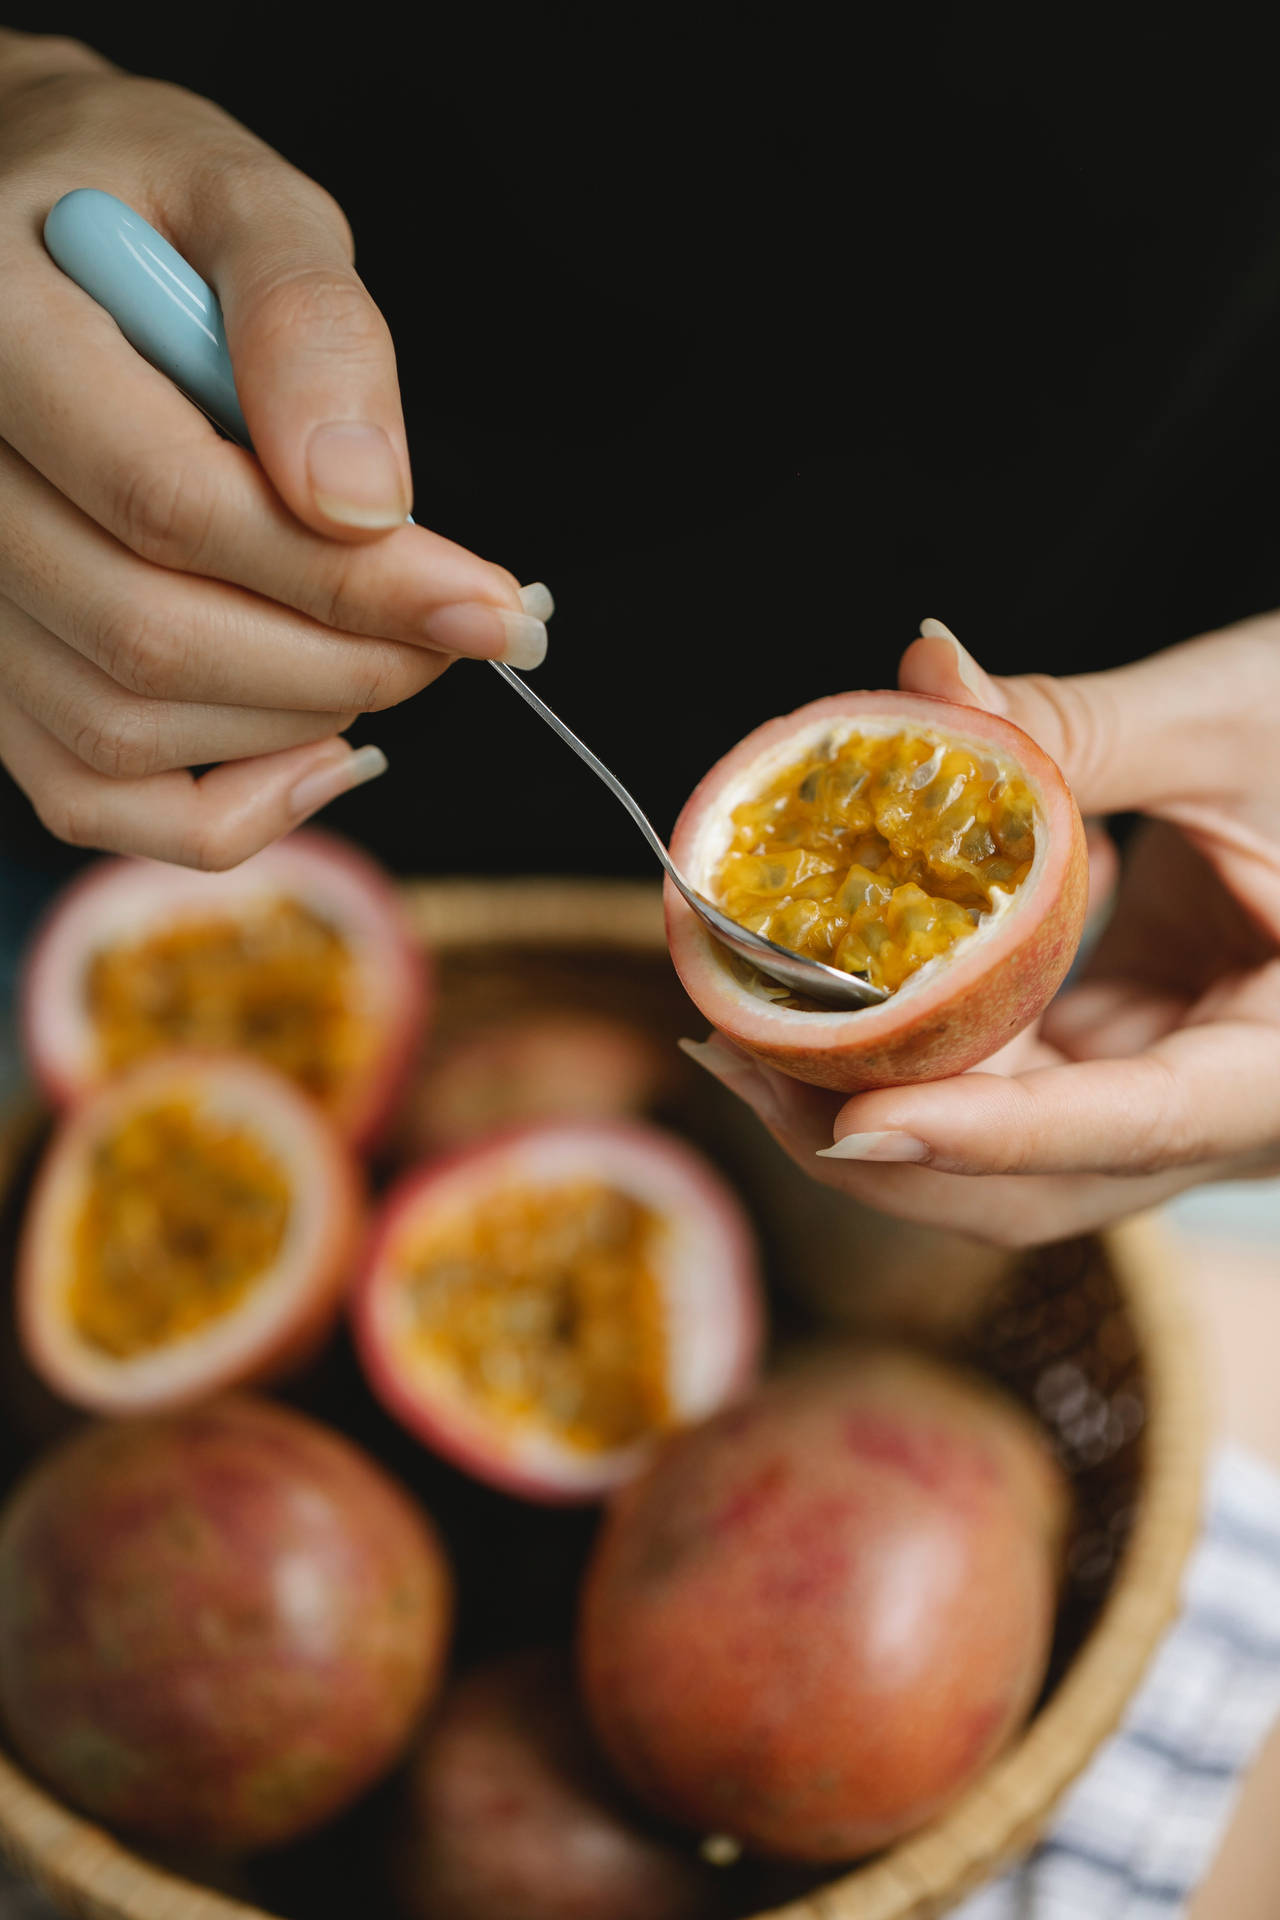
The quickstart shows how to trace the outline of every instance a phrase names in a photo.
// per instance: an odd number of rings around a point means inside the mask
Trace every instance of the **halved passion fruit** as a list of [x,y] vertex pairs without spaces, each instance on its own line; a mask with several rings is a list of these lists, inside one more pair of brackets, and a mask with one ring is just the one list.
[[354,1300],[355,1339],[368,1380],[390,1411],[425,1442],[481,1478],[528,1498],[561,1502],[595,1499],[639,1470],[656,1435],[713,1411],[751,1380],[762,1337],[761,1297],[753,1235],[739,1203],[718,1174],[686,1143],[644,1124],[548,1122],[509,1132],[409,1174],[392,1194],[378,1223]]
[[176,1407],[226,1386],[278,1376],[307,1357],[332,1326],[339,1312],[359,1227],[359,1179],[348,1149],[319,1109],[282,1075],[247,1059],[168,1055],[148,1061],[85,1099],[59,1127],[40,1169],[23,1224],[17,1265],[19,1334],[30,1364],[56,1392],[80,1406],[112,1415]]
[[23,1024],[31,1069],[46,1095],[61,1105],[150,1053],[177,1048],[253,1054],[290,1076],[327,1110],[347,1136],[364,1145],[381,1130],[412,1063],[428,1000],[428,969],[387,878],[367,857],[333,837],[310,831],[292,835],[226,873],[203,873],[141,860],[98,861],[56,901],[29,953],[22,988]]
[[862,691],[819,700],[758,728],[712,768],[685,805],[672,836],[672,854],[688,879],[731,917],[782,945],[887,987],[888,1000],[850,1014],[799,1001],[721,948],[668,882],[666,898],[668,940],[674,964],[689,995],[713,1024],[766,1062],[810,1083],[844,1091],[943,1077],[978,1064],[1039,1015],[1069,970],[1083,926],[1089,873],[1079,811],[1057,768],[1026,734],[1004,718],[923,695]]

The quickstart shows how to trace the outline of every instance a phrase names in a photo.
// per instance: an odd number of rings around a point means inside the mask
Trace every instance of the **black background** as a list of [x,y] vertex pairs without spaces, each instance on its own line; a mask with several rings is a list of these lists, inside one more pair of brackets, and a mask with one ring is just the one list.
[[[415,467],[417,517],[556,592],[559,607],[538,689],[626,778],[663,830],[710,761],[757,721],[830,690],[887,684],[922,615],[944,618],[994,671],[1065,671],[1115,664],[1280,600],[1274,449],[1280,412],[1280,153],[1261,48],[1113,19],[912,6],[869,28],[870,10],[816,7],[478,6],[294,15],[276,41],[271,10],[232,5],[203,13],[21,8],[9,24],[76,33],[128,68],[176,80],[214,97],[335,193],[353,222],[360,268],[396,339]],[[327,816],[404,870],[649,872],[635,831],[566,751],[482,667],[464,665],[407,707],[362,721],[352,736],[384,745],[392,769]],[[9,803],[5,838],[59,860],[19,803]]]

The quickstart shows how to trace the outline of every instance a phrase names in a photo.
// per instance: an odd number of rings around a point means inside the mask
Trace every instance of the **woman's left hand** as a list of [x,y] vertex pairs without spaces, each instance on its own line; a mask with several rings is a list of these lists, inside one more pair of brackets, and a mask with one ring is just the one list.
[[[718,1033],[688,1051],[754,1109],[800,1165],[815,1177],[883,1211],[1010,1246],[1034,1244],[1093,1229],[1202,1181],[1280,1173],[1280,615],[1268,615],[1113,671],[1058,680],[1039,676],[994,680],[936,622],[903,656],[900,685],[1004,713],[1036,739],[1061,768],[1086,817],[1135,810],[1147,816],[1129,851],[1108,923],[1080,976],[1031,1028],[978,1068],[947,1080],[842,1096],[811,1088],[764,1066]],[[1110,883],[1115,855],[1104,835],[1093,835],[1095,882]]]

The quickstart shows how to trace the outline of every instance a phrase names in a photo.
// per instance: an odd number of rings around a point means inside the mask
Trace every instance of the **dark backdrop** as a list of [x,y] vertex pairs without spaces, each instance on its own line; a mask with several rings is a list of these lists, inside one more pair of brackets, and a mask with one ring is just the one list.
[[[388,316],[399,352],[421,519],[555,591],[560,606],[538,688],[626,777],[664,830],[704,767],[756,721],[827,691],[891,683],[898,655],[925,613],[946,619],[991,669],[1061,671],[1115,663],[1280,600],[1274,448],[1280,411],[1280,151],[1261,50],[1130,23],[1127,40],[1074,11],[1026,29],[972,7],[898,9],[899,31],[862,25],[871,10],[812,6],[482,6],[296,16],[277,44],[270,9],[232,4],[197,13],[18,8],[10,24],[76,32],[127,67],[178,80],[215,97],[338,195],[353,222],[364,279]],[[331,819],[405,870],[649,871],[635,831],[571,758],[484,669],[465,665],[408,707],[359,724],[390,753],[389,775],[331,810]],[[42,838],[10,802],[3,830],[32,849]]]

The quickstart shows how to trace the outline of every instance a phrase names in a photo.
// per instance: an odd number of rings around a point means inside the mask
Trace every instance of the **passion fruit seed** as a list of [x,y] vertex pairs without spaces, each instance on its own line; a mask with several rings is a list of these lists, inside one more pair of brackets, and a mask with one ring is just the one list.
[[1026,783],[985,756],[914,733],[875,737],[854,733],[837,744],[827,739],[732,812],[733,838],[715,877],[717,900],[732,919],[788,948],[895,990],[915,971],[973,932],[995,904],[995,889],[1013,893],[1030,870],[1035,851],[1032,796]]
[[662,1219],[630,1195],[598,1181],[583,1179],[545,1187],[514,1187],[486,1195],[481,1207],[455,1211],[423,1228],[409,1227],[396,1260],[410,1299],[408,1343],[454,1373],[469,1399],[505,1421],[546,1426],[562,1442],[591,1452],[618,1448],[671,1423],[662,1291],[654,1269]]
[[247,904],[234,915],[185,916],[139,937],[106,944],[94,953],[87,971],[86,998],[106,1074],[164,1048],[179,1047],[215,1052],[246,1051],[271,1063],[328,1106],[368,1063],[375,1037],[368,1021],[359,1016],[352,954],[341,934],[313,909],[292,898],[274,895]]
[[274,1265],[285,1236],[290,1209],[289,1185],[283,1169],[250,1132],[198,1111],[190,1101],[167,1097],[129,1113],[94,1145],[88,1189],[74,1230],[68,1310],[85,1343],[121,1360],[172,1343],[237,1306],[256,1279]]

